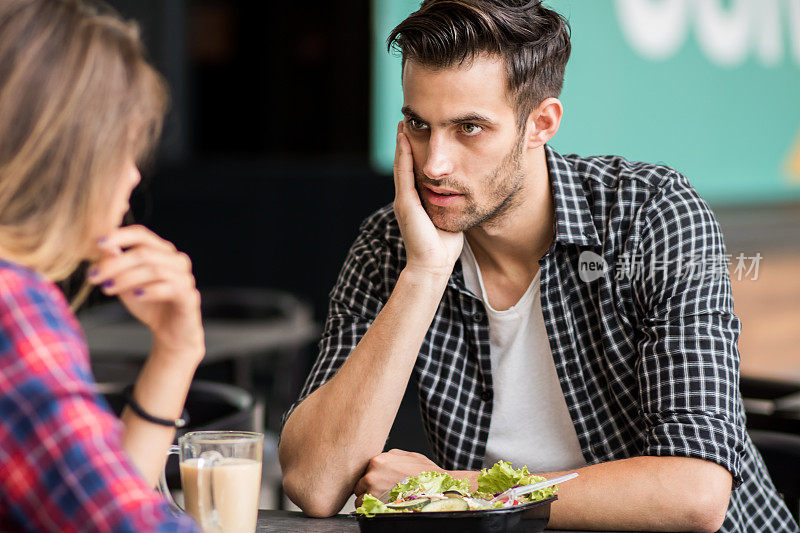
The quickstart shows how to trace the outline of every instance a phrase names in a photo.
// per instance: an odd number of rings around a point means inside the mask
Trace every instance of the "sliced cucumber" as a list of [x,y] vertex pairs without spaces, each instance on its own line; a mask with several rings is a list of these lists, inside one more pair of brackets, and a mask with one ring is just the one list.
[[450,498],[461,498],[465,496],[466,495],[461,492],[456,490],[449,490],[442,493],[445,497]]
[[431,501],[427,498],[418,498],[420,499],[409,500],[393,503],[387,504],[388,508],[396,510],[407,510],[418,509],[426,505]]
[[421,508],[421,512],[439,512],[462,511],[469,511],[469,506],[463,498],[454,497],[440,500],[433,501]]

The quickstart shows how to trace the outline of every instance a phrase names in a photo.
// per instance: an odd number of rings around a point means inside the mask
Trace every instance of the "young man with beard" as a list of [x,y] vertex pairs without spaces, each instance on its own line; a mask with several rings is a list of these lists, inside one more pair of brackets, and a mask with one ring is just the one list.
[[[552,507],[550,527],[623,530],[760,532],[797,531],[745,429],[738,379],[738,319],[734,316],[728,271],[684,272],[684,260],[701,257],[703,265],[725,257],[722,235],[711,211],[683,176],[668,167],[630,162],[622,158],[562,156],[546,144],[557,132],[564,109],[558,97],[570,49],[568,25],[561,16],[535,3],[518,0],[427,0],[392,32],[388,42],[403,54],[403,120],[398,126],[394,202],[364,221],[335,286],[318,358],[296,405],[287,413],[279,450],[287,495],[312,517],[338,513],[351,493],[380,495],[403,478],[428,470],[445,470],[476,485],[478,470],[502,458],[549,477],[576,469],[581,476],[559,487],[559,499]],[[409,379],[417,381],[422,418],[436,458],[398,450],[381,453]],[[579,264],[587,257],[612,265],[640,262],[644,275],[620,275],[612,268],[588,277]]]

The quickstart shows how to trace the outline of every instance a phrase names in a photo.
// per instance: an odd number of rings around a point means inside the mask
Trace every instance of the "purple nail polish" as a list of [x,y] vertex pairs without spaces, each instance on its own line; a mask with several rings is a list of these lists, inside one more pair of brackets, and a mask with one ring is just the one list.
[[114,284],[114,280],[112,279],[111,279],[104,281],[101,285],[101,287],[105,288],[109,288],[113,286]]
[[107,237],[102,237],[98,239],[97,244],[100,246],[102,246],[106,244],[107,242]]
[[143,288],[138,288],[134,290],[134,295],[136,296],[140,296],[144,295],[145,291]]
[[99,269],[97,268],[91,268],[88,272],[88,276],[91,277],[95,277],[98,275],[99,271]]

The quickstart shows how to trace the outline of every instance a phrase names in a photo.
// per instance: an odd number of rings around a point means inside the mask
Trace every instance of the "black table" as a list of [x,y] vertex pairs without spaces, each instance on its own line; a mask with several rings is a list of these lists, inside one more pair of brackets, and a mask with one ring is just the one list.
[[[297,511],[259,510],[257,533],[339,533],[358,532],[359,528],[356,519],[347,515],[338,515],[330,518],[322,519],[309,518],[302,513]],[[556,533],[562,530],[547,530]],[[588,533],[586,532],[570,532],[574,533]]]

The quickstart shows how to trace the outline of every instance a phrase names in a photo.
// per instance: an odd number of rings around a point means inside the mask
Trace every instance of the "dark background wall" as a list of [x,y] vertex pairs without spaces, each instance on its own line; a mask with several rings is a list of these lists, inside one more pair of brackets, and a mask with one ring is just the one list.
[[132,204],[135,219],[152,227],[193,257],[199,286],[241,285],[285,288],[312,301],[317,318],[324,317],[326,298],[361,219],[393,198],[391,177],[374,173],[367,164],[368,141],[370,4],[369,0],[345,0],[337,2],[256,2],[233,0],[111,0],[124,16],[138,20],[151,58],[169,81],[173,97],[161,148]]
[[190,254],[199,286],[261,286],[285,289],[311,302],[318,320],[324,319],[327,306],[327,294],[332,288],[348,249],[357,234],[359,223],[374,210],[390,202],[394,196],[390,177],[377,176],[364,169],[345,167],[333,168],[320,165],[279,165],[274,163],[228,159],[159,168],[138,195],[134,204],[140,220]]

